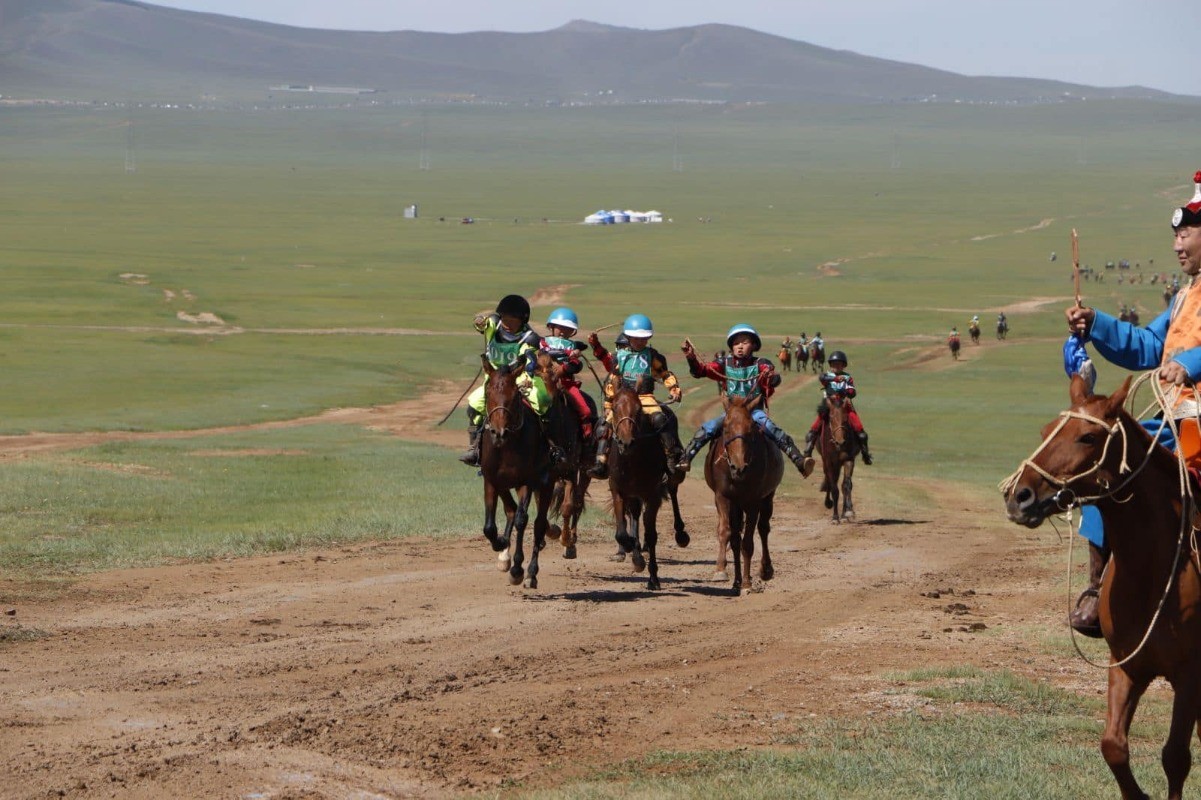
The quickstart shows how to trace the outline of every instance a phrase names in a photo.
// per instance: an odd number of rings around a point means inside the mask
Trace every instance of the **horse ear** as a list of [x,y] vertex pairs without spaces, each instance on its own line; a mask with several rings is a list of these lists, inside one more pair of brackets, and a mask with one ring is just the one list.
[[1107,416],[1116,417],[1122,408],[1128,395],[1132,381],[1132,376],[1127,376],[1120,387],[1113,393],[1110,396],[1107,403]]
[[1070,388],[1070,395],[1071,403],[1075,406],[1083,405],[1091,395],[1087,382],[1077,373],[1072,374]]
[[483,366],[483,368],[488,376],[491,376],[495,371],[495,367],[493,366],[488,358],[486,353],[481,353],[481,359]]

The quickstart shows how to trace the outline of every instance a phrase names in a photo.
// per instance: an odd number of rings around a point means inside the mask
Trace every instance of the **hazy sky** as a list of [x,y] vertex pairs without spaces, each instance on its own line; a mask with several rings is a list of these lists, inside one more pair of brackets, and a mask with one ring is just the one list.
[[1038,77],[1099,86],[1141,85],[1201,97],[1201,46],[1201,2],[1193,0],[853,0],[636,0],[629,2],[566,0],[198,0],[150,0],[155,4],[314,28],[456,32],[490,30],[521,32],[549,30],[574,19],[638,28],[659,29],[715,22],[738,25],[818,45],[975,75]]

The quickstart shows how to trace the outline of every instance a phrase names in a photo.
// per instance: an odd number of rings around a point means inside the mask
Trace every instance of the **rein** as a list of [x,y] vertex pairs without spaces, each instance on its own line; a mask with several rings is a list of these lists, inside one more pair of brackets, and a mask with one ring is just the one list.
[[[1060,489],[1050,498],[1064,515],[1069,529],[1068,590],[1068,605],[1071,606],[1071,568],[1075,529],[1073,509],[1087,502],[1111,498],[1118,502],[1129,502],[1116,499],[1115,495],[1129,485],[1142,471],[1150,461],[1158,442],[1158,430],[1153,437],[1141,463],[1132,471],[1128,463],[1128,436],[1120,418],[1111,426],[1094,416],[1068,410],[1060,414],[1060,422],[1041,444],[999,487],[1007,497],[1027,467]],[[1180,568],[1186,534],[1190,533],[1190,562],[1200,570],[1195,528],[1189,523],[1197,508],[1184,456],[1180,451],[1178,425],[1171,412],[1179,395],[1178,387],[1166,393],[1158,379],[1158,370],[1152,370],[1139,377],[1128,394],[1127,403],[1131,403],[1139,388],[1149,380],[1152,384],[1155,400],[1144,412],[1157,405],[1163,413],[1160,431],[1166,426],[1170,429],[1177,443],[1175,455],[1180,485],[1181,507],[1181,521],[1172,567],[1154,613],[1141,640],[1131,653],[1119,661],[1107,664],[1096,663],[1081,651],[1074,630],[1069,627],[1074,648],[1084,662],[1096,668],[1111,669],[1127,664],[1140,653],[1148,641],[1160,617]],[[1093,422],[1108,431],[1100,458],[1089,470],[1063,479],[1056,478],[1033,462],[1072,418]],[[1107,457],[1110,443],[1119,432],[1122,438],[1122,460],[1119,467],[1119,475],[1129,473],[1127,477],[1112,489],[1105,485],[1103,494],[1079,497],[1068,485],[1098,471]],[[1201,412],[1194,412],[1194,418],[1201,422]]]

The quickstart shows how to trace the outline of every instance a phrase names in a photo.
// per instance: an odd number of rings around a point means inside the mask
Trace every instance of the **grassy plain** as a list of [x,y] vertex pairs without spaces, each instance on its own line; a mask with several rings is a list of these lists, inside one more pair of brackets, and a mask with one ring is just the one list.
[[[1025,108],[947,106],[842,108],[728,107],[547,109],[460,107],[258,111],[1,109],[0,184],[5,290],[0,296],[0,432],[156,431],[240,425],[421,396],[440,380],[465,385],[477,367],[470,317],[504,294],[570,284],[566,297],[589,329],[643,310],[653,317],[664,352],[688,334],[702,350],[716,350],[732,322],[751,322],[773,343],[803,330],[849,352],[881,473],[956,482],[981,497],[1036,445],[1038,428],[1064,405],[1061,309],[1071,296],[1069,230],[1079,228],[1086,264],[1126,258],[1171,273],[1169,210],[1190,195],[1199,107],[1143,103],[1093,103]],[[119,443],[9,461],[0,472],[0,566],[7,574],[39,575],[410,534],[476,536],[478,487],[445,451],[335,424],[269,432],[236,432],[185,440]],[[1069,796],[1109,786],[1045,764],[1089,758],[1095,733],[1073,720],[1083,711],[1061,697],[1049,713],[1028,686],[1009,685],[990,713],[797,733],[808,745],[798,755],[660,756],[555,796],[889,796],[901,775],[911,796]],[[987,337],[997,309],[1013,306],[1011,340],[974,349],[953,368],[941,345],[949,328],[980,313]],[[963,739],[986,743],[1004,737],[1012,713],[1030,719],[1018,748],[942,764],[958,773],[935,775],[919,767]],[[1134,302],[1148,320],[1163,306],[1157,286],[1119,286],[1112,272],[1104,284],[1085,283],[1086,301],[1107,309]],[[584,227],[577,221],[602,206],[659,210],[674,221],[658,226]],[[772,415],[798,438],[811,418],[815,391],[782,398]],[[212,313],[227,323],[219,332],[178,318]],[[881,505],[924,502],[892,488]],[[750,789],[729,784],[728,775],[759,775]],[[1115,385],[1120,371],[1102,366],[1101,389]],[[419,220],[400,218],[408,203],[420,204]],[[419,170],[423,137],[432,168]]]

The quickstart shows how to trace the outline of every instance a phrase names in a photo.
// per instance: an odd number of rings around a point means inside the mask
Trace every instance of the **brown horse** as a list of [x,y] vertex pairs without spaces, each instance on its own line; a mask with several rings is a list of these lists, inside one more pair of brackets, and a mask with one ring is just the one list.
[[632,389],[622,386],[617,389],[612,401],[612,448],[609,458],[609,484],[616,527],[615,537],[619,546],[630,555],[636,573],[647,568],[648,560],[642,556],[643,546],[639,538],[639,517],[644,527],[645,548],[649,558],[648,589],[661,589],[658,575],[656,518],[662,501],[668,496],[672,501],[676,544],[686,548],[690,539],[679,511],[676,489],[683,478],[669,476],[667,458],[658,434],[654,431],[649,417],[643,410],[639,395]]
[[1107,716],[1100,749],[1118,784],[1123,798],[1146,798],[1131,772],[1128,733],[1141,696],[1155,677],[1164,677],[1175,691],[1169,735],[1162,751],[1162,765],[1168,781],[1169,798],[1179,798],[1190,767],[1190,732],[1201,720],[1201,578],[1197,551],[1187,547],[1188,533],[1194,523],[1194,505],[1181,497],[1176,458],[1166,449],[1152,444],[1146,431],[1122,407],[1129,391],[1130,378],[1110,397],[1089,394],[1086,382],[1075,375],[1070,388],[1071,408],[1044,429],[1044,443],[1003,486],[1010,520],[1034,529],[1052,514],[1061,513],[1084,501],[1094,503],[1101,513],[1111,557],[1100,591],[1099,606],[1101,630],[1110,647]]
[[781,365],[782,371],[792,371],[791,350],[787,345],[783,345],[778,353],[778,359]]
[[[577,557],[578,522],[584,510],[591,477],[588,471],[595,454],[595,443],[584,439],[576,411],[567,401],[560,384],[565,370],[547,353],[541,352],[537,355],[537,374],[542,378],[553,401],[548,420],[547,430],[554,446],[558,447],[561,457],[552,469],[551,478],[554,487],[550,505],[550,516],[560,520],[561,525],[550,524],[547,535],[549,539],[558,540],[563,547],[563,558],[572,559]],[[595,419],[595,409],[590,397],[586,396]]]
[[[853,519],[855,515],[852,499],[853,476],[855,460],[860,450],[859,440],[849,423],[845,399],[835,396],[826,399],[828,411],[823,422],[821,433],[819,437],[824,476],[821,491],[825,492],[825,507],[832,510],[832,522],[839,523],[844,519]],[[840,496],[843,501],[840,509],[839,504]]]
[[961,341],[959,336],[956,335],[948,337],[948,345],[951,355],[954,360],[958,360],[961,346]]
[[807,368],[809,359],[807,346],[799,342],[795,346],[795,352],[794,354],[796,366],[796,371],[801,372]]
[[977,322],[972,322],[969,326],[969,332],[971,340],[974,345],[978,345],[980,341],[980,328]]
[[825,355],[824,346],[817,344],[811,342],[808,348],[808,352],[811,371],[815,374],[819,374],[825,365]]
[[[483,533],[498,556],[500,569],[508,569],[511,585],[522,583],[524,558],[523,541],[531,500],[537,500],[533,545],[524,583],[526,588],[537,589],[538,555],[544,545],[548,526],[547,513],[550,497],[548,445],[542,434],[538,416],[523,400],[516,379],[525,372],[519,364],[495,368],[484,355],[484,367],[488,376],[485,386],[486,415],[481,443],[480,468],[484,481],[485,519]],[[497,535],[496,508],[498,496],[504,504],[506,523],[503,535]],[[510,493],[517,489],[517,501]],[[513,553],[508,553],[512,541]]]
[[731,548],[734,560],[733,592],[748,592],[752,590],[751,567],[755,544],[754,537],[757,528],[762,545],[759,576],[762,581],[770,581],[774,574],[768,544],[775,492],[783,477],[784,467],[783,455],[751,418],[751,408],[742,397],[727,398],[722,435],[711,444],[705,463],[705,480],[714,493],[718,515],[717,536],[717,577],[727,577],[726,550]]

